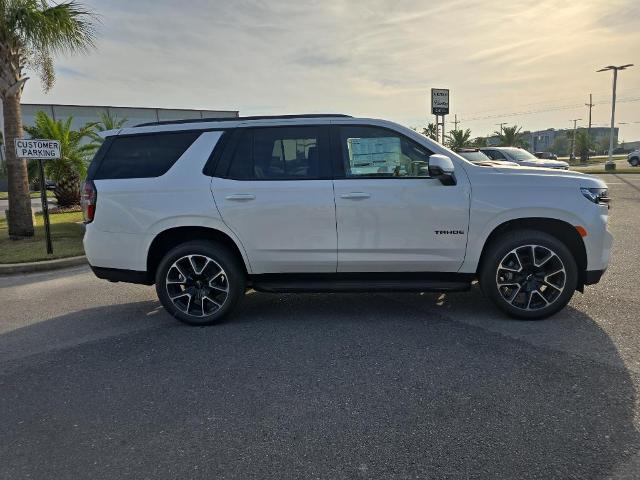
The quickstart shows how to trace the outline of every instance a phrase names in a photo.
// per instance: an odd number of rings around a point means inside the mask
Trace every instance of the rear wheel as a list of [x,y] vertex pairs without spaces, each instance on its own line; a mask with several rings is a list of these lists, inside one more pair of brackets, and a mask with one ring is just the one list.
[[577,267],[574,257],[563,242],[548,234],[537,231],[521,231],[502,236],[489,247],[483,262],[480,279],[483,292],[502,310],[513,317],[524,319],[542,319],[554,314],[566,306],[576,289],[578,276]]
[[640,165],[640,158],[635,157],[631,159],[630,158],[629,162],[631,166],[636,167]]
[[190,325],[207,325],[220,322],[233,310],[243,296],[245,289],[245,279],[244,272],[237,258],[223,245],[202,241],[192,241],[179,245],[168,252],[161,261],[156,274],[156,288],[159,299],[166,310],[179,320]]

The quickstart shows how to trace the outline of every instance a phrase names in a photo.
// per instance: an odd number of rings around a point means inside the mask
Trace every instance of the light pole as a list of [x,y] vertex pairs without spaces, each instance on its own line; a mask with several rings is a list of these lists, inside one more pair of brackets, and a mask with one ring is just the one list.
[[583,119],[580,118],[571,120],[574,123],[573,128],[573,132],[571,146],[571,153],[570,157],[572,160],[575,159],[575,145],[576,129],[577,121],[581,121]]
[[615,164],[612,158],[613,154],[614,136],[615,114],[616,94],[617,76],[618,70],[624,70],[629,67],[633,66],[633,64],[628,64],[620,66],[614,66],[610,65],[599,70],[596,72],[601,72],[611,70],[613,70],[613,82],[612,105],[611,121],[610,132],[609,153],[607,162],[605,164],[605,170],[615,170],[616,168]]

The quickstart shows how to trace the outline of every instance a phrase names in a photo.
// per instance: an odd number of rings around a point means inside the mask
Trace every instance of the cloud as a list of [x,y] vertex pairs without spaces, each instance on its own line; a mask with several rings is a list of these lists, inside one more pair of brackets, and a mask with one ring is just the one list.
[[75,69],[63,66],[56,66],[55,70],[59,77],[64,77],[79,78],[88,79],[93,78],[93,76],[85,72],[80,71]]
[[[528,104],[551,105],[583,104],[591,91],[598,100],[610,97],[610,77],[594,73],[598,67],[614,62],[639,63],[640,31],[631,23],[638,18],[638,0],[592,0],[585,2],[511,0],[426,2],[419,0],[371,0],[366,2],[297,0],[172,1],[166,0],[83,0],[101,14],[97,51],[87,56],[60,58],[59,81],[49,96],[29,86],[24,99],[35,102],[128,104],[165,107],[239,109],[243,114],[333,111],[388,118],[411,124],[429,120],[427,98],[430,87],[450,87],[452,110],[460,118],[480,118],[483,112],[519,112]],[[565,127],[565,119],[583,115],[582,110],[553,112],[508,118],[528,128]],[[620,95],[640,94],[640,65],[620,76]],[[477,134],[492,132],[496,121],[476,120],[462,125]],[[619,105],[620,120],[637,121],[637,102]],[[625,139],[640,139],[640,123],[635,129],[622,132]],[[606,107],[594,108],[595,119],[606,121]]]

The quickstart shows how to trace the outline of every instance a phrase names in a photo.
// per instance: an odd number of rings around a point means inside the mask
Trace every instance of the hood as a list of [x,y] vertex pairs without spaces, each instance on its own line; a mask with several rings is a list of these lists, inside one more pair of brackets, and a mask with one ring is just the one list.
[[570,165],[567,162],[555,160],[545,159],[532,159],[530,160],[526,160],[518,163],[523,166],[537,167],[548,168],[566,168]]
[[561,170],[546,168],[519,166],[515,167],[503,166],[499,167],[495,166],[493,171],[510,176],[511,175],[521,177],[535,177],[544,178],[544,183],[548,185],[551,184],[563,184],[570,182],[582,187],[607,188],[606,182],[595,176],[570,170]]
[[502,166],[509,167],[515,167],[519,166],[519,164],[514,162],[499,160],[482,160],[480,161],[472,161],[473,164],[484,166],[489,166],[498,167]]

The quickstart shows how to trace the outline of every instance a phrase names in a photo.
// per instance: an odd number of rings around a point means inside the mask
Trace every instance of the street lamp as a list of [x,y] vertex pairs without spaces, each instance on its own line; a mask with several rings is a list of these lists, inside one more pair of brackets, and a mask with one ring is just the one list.
[[605,164],[605,170],[615,170],[616,166],[612,158],[613,153],[614,133],[615,114],[616,92],[617,76],[618,70],[623,70],[629,67],[633,66],[633,64],[628,64],[620,66],[614,66],[610,65],[599,70],[596,72],[601,72],[611,70],[613,70],[613,82],[612,105],[611,124],[610,128],[610,132],[609,153],[607,162]]
[[580,118],[576,119],[570,120],[573,121],[573,133],[571,145],[571,150],[570,159],[573,160],[575,159],[575,149],[576,129],[577,121],[581,121],[582,119]]

